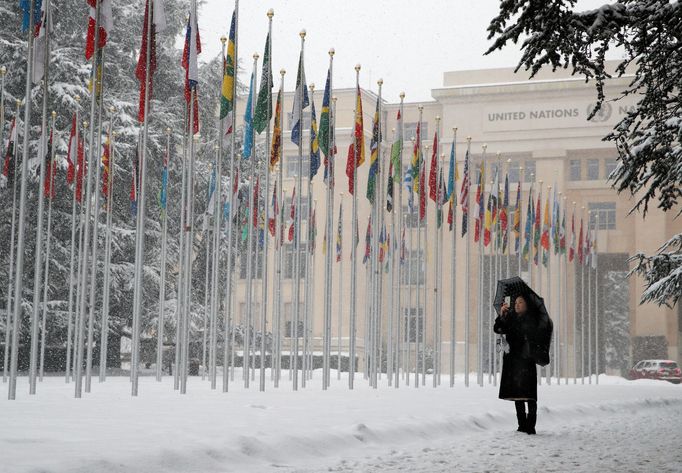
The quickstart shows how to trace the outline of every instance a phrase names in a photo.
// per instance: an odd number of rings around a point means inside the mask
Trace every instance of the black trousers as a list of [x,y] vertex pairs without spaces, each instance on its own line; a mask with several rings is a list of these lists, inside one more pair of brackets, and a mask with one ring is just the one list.
[[528,415],[532,415],[535,416],[537,412],[537,401],[533,400],[524,401],[520,400],[516,400],[515,405],[516,411],[519,416],[525,416],[526,414],[525,403],[528,402]]

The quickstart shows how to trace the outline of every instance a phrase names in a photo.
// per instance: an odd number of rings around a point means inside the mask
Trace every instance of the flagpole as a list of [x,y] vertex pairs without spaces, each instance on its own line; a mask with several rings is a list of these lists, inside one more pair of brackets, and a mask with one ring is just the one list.
[[465,268],[466,272],[465,281],[465,314],[464,361],[464,382],[466,387],[469,387],[469,380],[470,360],[469,349],[470,327],[470,301],[471,297],[470,290],[470,263],[471,257],[470,216],[471,212],[470,203],[471,201],[470,196],[471,184],[470,174],[471,169],[470,156],[471,136],[467,136],[467,150],[465,156],[465,164],[469,164],[468,174],[466,177],[466,215],[463,211],[463,226],[466,217],[466,227]]
[[[29,394],[36,394],[36,382],[38,357],[40,292],[42,264],[42,250],[44,202],[39,189],[38,209],[36,236],[36,245],[34,259],[33,302],[31,325],[31,333],[29,379]],[[44,66],[42,111],[40,148],[41,154],[47,147],[47,114],[49,59],[49,31],[46,31],[46,50]],[[40,159],[40,171],[39,188],[45,178],[45,168],[44,159]],[[45,18],[49,18],[50,0],[45,0]],[[27,103],[30,99],[30,85],[27,81],[26,95]],[[34,2],[32,0],[30,17],[33,17]],[[34,38],[33,41],[29,40],[29,48],[33,49],[32,44],[36,42]],[[32,62],[36,59],[30,54],[28,60]],[[28,36],[33,37],[32,25]],[[32,67],[29,74],[32,78]],[[19,241],[19,245],[23,246],[23,242]],[[22,171],[22,185],[24,179]],[[31,108],[28,103],[26,108]],[[26,157],[26,149],[23,153]]]
[[594,248],[597,242],[597,232],[599,229],[599,213],[596,211],[594,226],[595,226],[594,237],[594,241],[592,242],[592,246],[594,262],[594,343],[595,349],[594,353],[595,361],[595,384],[599,384],[599,258],[597,258],[597,250]]
[[[590,243],[589,247],[590,249],[589,255],[585,255],[585,258],[590,257],[590,262],[588,267],[587,265],[587,368],[588,384],[592,384],[592,244]],[[590,213],[588,210],[587,215],[587,225],[588,233],[591,242],[593,230],[590,220]]]
[[[537,292],[542,292],[542,254],[543,250],[542,245],[542,222],[543,224],[542,215],[543,208],[542,203],[542,190],[543,180],[538,181],[539,187],[538,201],[540,204],[539,208],[540,210],[540,227],[539,232],[540,234],[537,249],[537,261],[538,259],[537,267]],[[536,370],[538,386],[542,384],[542,370],[543,368],[536,364]]]
[[375,179],[374,200],[372,206],[375,217],[373,222],[376,227],[372,233],[373,252],[371,261],[372,273],[372,296],[371,315],[370,319],[371,323],[371,334],[370,339],[372,344],[371,349],[371,385],[375,390],[377,387],[377,372],[380,366],[378,358],[380,351],[380,335],[379,324],[380,316],[379,305],[380,299],[379,288],[381,273],[378,269],[379,267],[379,239],[382,229],[382,223],[380,219],[381,183],[381,143],[382,139],[381,122],[381,116],[382,110],[381,106],[383,79],[377,80],[378,90],[378,109],[377,124],[378,128],[377,145],[377,167]]
[[[479,296],[478,307],[477,336],[477,382],[479,386],[483,387],[484,378],[483,373],[483,318],[484,314],[483,289],[484,273],[483,275],[484,253],[483,235],[484,233],[484,221],[480,220],[479,247]],[[485,181],[484,174],[481,178],[481,203],[485,202]],[[482,144],[483,152],[482,156],[483,170],[486,156],[487,144]]]
[[[76,186],[74,182],[73,188],[71,222],[71,247],[68,284],[69,282],[68,309],[67,332],[66,368],[65,369],[65,383],[69,383],[71,376],[73,327],[74,291],[74,281],[75,257],[77,249],[76,244],[76,205],[77,199]],[[76,95],[74,98],[77,104],[75,115],[75,136],[76,158],[76,163],[72,163],[74,167],[74,178],[77,178],[78,155],[79,139],[78,127],[79,119],[78,112],[79,110],[80,96]],[[81,226],[79,223],[78,227],[79,235]],[[78,244],[80,248],[80,235]]]
[[[95,205],[93,213],[92,261],[91,263],[88,324],[88,331],[86,357],[86,367],[85,392],[89,393],[91,389],[93,347],[95,308],[96,302],[95,297],[98,251],[97,253],[98,240],[100,201],[100,197],[101,193],[98,189],[100,179],[101,167],[101,137],[103,109],[102,90],[103,85],[101,79],[98,74],[93,84],[96,96],[99,89],[100,91],[97,120],[97,154],[95,154],[95,150],[91,149],[90,154],[93,164],[96,163],[95,179],[93,185],[93,191],[95,194]],[[103,50],[100,50],[100,64],[103,70],[104,65],[103,60]]]
[[398,194],[397,207],[394,203],[394,212],[398,212],[398,230],[401,236],[400,241],[398,272],[398,282],[394,290],[398,292],[397,303],[396,324],[397,326],[396,335],[395,389],[399,389],[400,385],[401,351],[402,347],[401,332],[403,318],[402,307],[402,291],[399,289],[402,284],[403,264],[400,260],[400,253],[402,255],[403,216],[403,162],[404,124],[403,118],[405,91],[399,94],[400,100],[400,105],[399,112],[401,117],[399,133],[401,137],[398,161],[399,166],[397,170],[393,170],[398,173]]
[[436,225],[437,237],[437,251],[433,256],[435,260],[437,273],[434,283],[436,291],[436,314],[435,318],[437,325],[435,332],[436,338],[434,342],[436,355],[435,360],[436,360],[433,378],[433,387],[437,387],[440,383],[441,367],[441,359],[442,305],[442,262],[440,256],[442,252],[442,235],[444,219],[443,210],[441,201],[442,197],[441,193],[443,189],[441,187],[442,179],[442,172],[444,164],[444,154],[441,152],[441,159],[439,169],[439,176],[437,184],[436,217],[438,220],[438,213],[440,210],[440,228]]
[[[3,374],[3,383],[7,381],[7,377],[10,358],[10,341],[13,328],[12,317],[11,315],[12,311],[13,277],[8,277],[8,286],[6,308],[5,347],[4,348]],[[14,168],[12,214],[11,225],[10,248],[10,258],[8,275],[12,275],[14,271],[15,255],[14,249],[15,247],[16,211],[16,194],[17,180],[16,180],[18,165],[18,134],[14,146],[12,159]],[[16,131],[16,118],[18,115],[21,104],[21,100],[16,100],[16,108],[14,126]],[[4,124],[1,128],[4,130]]]
[[[393,339],[394,329],[395,307],[394,300],[396,295],[395,282],[395,251],[391,251],[392,246],[395,242],[395,215],[397,211],[392,193],[391,198],[391,204],[393,207],[391,210],[391,229],[390,234],[393,239],[393,243],[389,243],[388,249],[390,256],[386,255],[388,258],[390,287],[388,304],[387,349],[387,378],[388,386],[392,387],[397,358],[394,350],[398,339]],[[389,155],[389,166],[388,179],[390,184],[394,177],[391,173],[392,155]],[[392,128],[393,136],[395,142],[395,128]],[[387,195],[387,205],[388,203],[388,193]]]
[[[357,274],[357,246],[355,241],[358,229],[357,216],[357,163],[359,159],[359,153],[357,139],[357,135],[354,130],[353,134],[353,148],[354,152],[353,157],[354,161],[352,164],[353,169],[352,176],[353,187],[352,198],[352,222],[351,265],[350,309],[350,315],[349,336],[350,340],[349,361],[349,389],[354,389],[356,341],[356,296]],[[356,90],[359,90],[359,73],[361,69],[360,63],[355,66],[356,78]],[[356,125],[358,110],[356,101],[354,116],[354,129]]]
[[[578,372],[577,364],[578,360],[577,353],[577,304],[574,300],[573,307],[573,354],[574,376],[574,385],[577,384],[577,370]],[[574,200],[572,203],[573,208],[572,219],[572,232],[571,247],[574,248],[576,239],[574,226],[575,222],[575,217],[576,203]],[[577,285],[577,259],[574,253],[573,265],[574,283],[574,289]],[[574,293],[578,291],[575,288]]]
[[[563,324],[563,305],[561,302],[561,257],[560,248],[557,244],[560,246],[560,236],[561,218],[559,204],[562,197],[562,192],[558,192],[558,197],[555,197],[553,209],[553,227],[556,227],[553,233],[553,241],[555,245],[555,255],[558,256],[557,261],[558,269],[556,277],[556,286],[557,294],[555,300],[555,308],[558,314],[558,330],[553,330],[553,348],[554,352],[553,373],[556,378],[557,384],[561,385],[561,331]],[[554,209],[556,209],[557,217],[555,222],[554,215]],[[555,191],[559,187],[555,186]]]
[[[178,244],[179,248],[177,264],[179,269],[176,281],[177,286],[176,321],[175,330],[174,363],[173,375],[174,377],[174,390],[179,390],[180,386],[180,361],[181,347],[182,317],[184,310],[184,289],[185,285],[184,281],[186,274],[184,262],[185,246],[185,232],[186,224],[185,220],[187,207],[186,182],[188,154],[188,134],[183,132],[183,157],[181,167],[181,189],[180,212],[180,228],[178,238]],[[183,118],[183,128],[188,122],[188,108],[185,104]]]
[[[337,314],[337,347],[338,351],[337,362],[337,380],[341,380],[341,360],[343,319],[343,310],[344,304],[340,303],[343,301],[343,259],[342,254],[339,260],[339,269],[338,273],[339,285],[339,304],[337,304],[338,309]],[[343,193],[340,193],[339,221],[340,219],[342,222],[342,211]]]
[[[564,341],[564,352],[562,360],[565,364],[563,372],[564,372],[564,377],[565,385],[568,385],[569,372],[568,343],[568,274],[569,270],[568,259],[568,250],[566,247],[563,255],[564,259],[564,272],[562,292],[562,297],[564,328],[564,333],[563,337]],[[567,197],[565,194],[563,198],[564,204],[564,223],[561,224],[564,228],[564,238],[567,242],[567,232],[565,222],[567,211]]]
[[[434,141],[432,154],[436,157],[436,191],[435,214],[436,221],[435,232],[436,233],[433,244],[433,253],[432,257],[434,262],[433,269],[434,269],[433,278],[433,294],[434,296],[432,304],[433,312],[432,322],[433,326],[432,341],[433,346],[432,365],[432,388],[437,387],[438,355],[438,348],[439,301],[440,295],[438,290],[439,282],[439,260],[440,251],[439,242],[441,234],[438,224],[439,201],[440,195],[440,170],[442,169],[442,158],[439,155],[439,141]],[[436,116],[436,133],[440,136],[440,116]],[[425,307],[426,309],[427,300],[425,296]],[[440,157],[441,161],[437,161]]]
[[[551,248],[553,237],[552,238],[553,232],[550,230],[553,226],[553,217],[550,221],[550,228],[548,231],[550,243],[549,242],[550,249],[545,250],[547,253],[547,277],[546,281],[547,285],[547,300],[549,305],[551,309],[554,309],[551,296],[552,296],[551,271]],[[547,385],[551,385],[551,374],[553,366],[548,365],[544,367],[546,377],[546,381]],[[552,186],[547,186],[548,192],[548,199],[551,194]],[[554,209],[554,202],[551,208]],[[553,335],[555,332],[553,329]]]
[[[421,179],[421,175],[424,171],[422,162],[423,158],[421,147],[420,138],[417,144],[417,176],[416,174],[418,192],[417,197],[418,201],[417,220],[417,278],[415,324],[416,339],[415,348],[415,389],[419,388],[419,362],[424,360],[420,355],[420,336],[424,337],[420,332],[420,327],[423,332],[425,328],[424,319],[426,315],[424,310],[420,315],[421,305],[421,276],[422,272],[421,219],[421,195],[423,192]],[[418,124],[420,131],[422,121],[423,105],[418,105],[419,115]],[[426,272],[424,267],[424,286],[426,283]],[[428,145],[425,145],[426,152],[428,153]]]
[[[308,375],[308,354],[309,346],[308,342],[309,320],[308,316],[311,302],[310,283],[310,266],[312,261],[311,254],[311,238],[312,234],[311,229],[313,208],[312,197],[312,178],[311,174],[312,164],[312,135],[308,141],[308,154],[307,185],[307,229],[306,248],[303,254],[305,259],[304,298],[305,303],[303,314],[303,342],[302,373],[301,386],[305,389]],[[314,104],[314,83],[309,84],[310,96],[310,102]],[[303,120],[301,115],[301,143],[303,134]],[[311,125],[312,123],[312,113],[311,115]]]
[[[156,379],[158,383],[162,380],[163,368],[163,347],[164,333],[165,311],[165,296],[167,245],[167,224],[168,176],[167,174],[168,160],[170,156],[170,147],[171,129],[166,127],[166,153],[164,170],[166,182],[162,183],[164,195],[163,196],[161,213],[162,223],[161,258],[159,293],[159,310],[157,324],[157,347],[156,370]],[[110,255],[110,227],[111,213],[108,209],[107,218],[107,252],[106,261],[105,280],[108,280],[108,267]],[[107,204],[110,210],[110,199],[109,198]],[[113,142],[111,155],[113,156]],[[105,332],[103,324],[103,338]],[[112,181],[111,172],[110,173],[110,181]]]
[[[107,213],[106,226],[103,299],[100,345],[99,381],[103,383],[106,379],[108,337],[108,327],[110,300],[110,265],[111,259],[112,227],[113,196],[112,192],[114,180],[115,146],[115,142],[116,134],[113,130],[113,124],[115,108],[113,106],[110,108],[109,137],[109,144],[110,150],[109,154],[108,191],[106,206],[106,213]],[[165,280],[165,267],[162,271],[162,288]],[[165,238],[165,221],[164,223],[164,240]],[[162,261],[165,261],[165,252]],[[166,243],[163,241],[162,246]]]
[[[456,236],[457,230],[457,212],[456,214],[457,205],[456,188],[456,179],[453,183],[452,193],[450,197],[453,208],[453,220],[452,224],[450,281],[450,351],[449,358],[450,364],[449,368],[450,374],[450,387],[454,387],[455,380],[456,358],[456,272],[457,268],[456,261],[457,240]],[[457,127],[453,127],[453,157],[452,164],[457,167],[455,154],[457,139]],[[449,170],[454,176],[456,171]]]
[[[283,266],[283,243],[282,234],[284,226],[283,218],[284,214],[283,159],[281,147],[277,152],[281,155],[277,157],[278,161],[278,175],[279,187],[278,189],[279,215],[276,216],[277,220],[275,240],[275,247],[277,251],[277,303],[275,307],[277,328],[275,339],[275,344],[276,356],[271,359],[276,360],[276,370],[274,380],[274,387],[278,388],[281,375],[282,322],[282,311],[283,303],[282,292],[283,276],[282,272]],[[284,77],[286,73],[285,69],[280,69],[280,93],[283,98],[284,92]],[[283,131],[283,114],[280,112],[280,118],[279,129]],[[283,137],[280,136],[280,142],[283,143]],[[284,107],[282,102],[281,107]]]
[[[52,169],[54,160],[54,146],[50,145],[50,162],[47,177],[49,181],[48,189],[48,195],[44,197],[49,199],[48,208],[46,239],[45,262],[45,272],[43,284],[43,298],[41,324],[40,359],[39,379],[42,383],[44,374],[44,359],[45,353],[46,331],[47,307],[48,287],[50,262],[52,211],[52,195],[54,180]],[[54,133],[55,125],[56,112],[52,111],[51,116],[52,120],[51,127],[51,133]]]
[[[330,384],[331,329],[332,317],[332,291],[333,287],[332,266],[332,257],[331,244],[333,232],[333,161],[334,157],[333,152],[333,148],[327,141],[327,165],[328,169],[325,208],[325,235],[327,235],[325,261],[324,324],[323,329],[323,368],[322,389],[326,391]],[[331,98],[332,92],[332,83],[333,61],[335,51],[333,48],[328,51],[329,57],[329,98]],[[328,117],[330,129],[332,116]],[[331,115],[331,109],[328,113]],[[328,141],[330,137],[328,132]]]
[[[412,321],[416,321],[416,314],[413,314],[413,306],[412,295],[413,285],[412,262],[412,256],[414,252],[413,243],[413,238],[412,225],[408,234],[409,242],[409,248],[410,256],[408,260],[408,286],[407,329],[406,362],[406,385],[410,386],[410,377],[411,369],[410,362],[411,358],[412,328]],[[408,198],[412,199],[412,208],[408,208],[410,211],[410,218],[414,213],[414,184],[411,180],[411,188]],[[412,148],[414,149],[415,143],[415,139],[414,135],[411,139]],[[414,176],[414,170],[410,168],[410,173]],[[415,325],[415,340],[416,338],[416,322]],[[416,371],[416,358],[415,360],[415,373]],[[418,209],[416,214],[418,219]]]
[[[206,249],[205,271],[204,288],[204,312],[202,334],[202,356],[201,375],[202,381],[205,380],[206,372],[207,371],[206,366],[208,328],[209,319],[211,318],[209,302],[209,275],[213,275],[210,270],[211,260],[211,238],[209,224],[209,217],[208,213],[204,213],[203,218],[203,230]],[[213,199],[215,195],[211,195],[209,199]],[[215,189],[213,193],[215,194]]]
[[[488,294],[492,296],[493,288],[494,270],[496,271],[497,256],[495,250],[496,222],[491,222],[491,227],[490,231],[491,235],[488,259]],[[492,352],[493,339],[492,322],[494,308],[488,311],[488,323],[487,329],[488,335],[487,353],[483,352],[486,356],[488,364],[488,384],[492,384],[493,359]],[[491,188],[489,196],[489,201],[494,196],[498,196],[498,191],[495,187],[495,181],[491,179]],[[497,156],[497,163],[496,174],[499,173],[500,158],[498,151]]]
[[[582,246],[582,240],[577,243],[579,244],[581,249],[581,253],[583,253],[583,261],[580,262],[581,278],[581,349],[581,384],[585,384],[585,377],[584,379],[585,371],[585,338],[584,334],[585,316],[584,281],[585,277],[584,264],[584,257],[585,259],[583,244]],[[585,212],[585,208],[584,205],[581,209],[581,228]]]

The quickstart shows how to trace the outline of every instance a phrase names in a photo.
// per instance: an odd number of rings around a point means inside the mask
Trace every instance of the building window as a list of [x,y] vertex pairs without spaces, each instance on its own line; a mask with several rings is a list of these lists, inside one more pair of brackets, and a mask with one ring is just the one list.
[[578,181],[582,180],[581,167],[581,161],[577,159],[569,161],[569,181]]
[[[295,248],[293,243],[288,243],[283,246],[284,254],[284,279],[293,279],[295,258]],[[307,245],[304,241],[300,243],[299,266],[299,279],[305,279],[307,256]]]
[[614,230],[616,227],[616,202],[588,202],[589,222],[590,228],[595,228],[596,218],[597,214],[599,216],[599,220],[597,229],[602,230]]
[[[303,113],[303,131],[309,130],[311,125],[311,112],[304,110]],[[287,122],[288,130],[291,130],[293,126],[293,112],[287,112]]]
[[[411,139],[416,137],[417,122],[405,122],[404,125],[404,137],[406,146],[411,146]],[[422,120],[421,127],[421,140],[423,141],[432,139],[431,138],[428,133],[428,123],[423,121]]]
[[[299,161],[298,155],[287,155],[285,159],[284,168],[284,173],[287,178],[293,178],[298,177]],[[302,157],[302,166],[303,172],[302,174],[304,177],[309,175],[310,165],[309,154],[308,156],[305,152]]]
[[536,175],[536,164],[535,160],[524,160],[524,182],[534,182]]
[[[404,285],[410,284],[423,284],[425,280],[425,257],[424,250],[412,250],[406,249],[406,261],[404,262],[402,274],[402,279],[401,283]],[[419,255],[421,255],[421,267],[419,264]]]
[[595,180],[599,179],[599,159],[587,159],[587,180]]
[[617,166],[617,159],[615,158],[610,158],[605,160],[605,167],[606,179],[608,179],[610,175],[615,169]]
[[[308,196],[301,195],[301,204],[300,215],[302,224],[307,221],[308,217],[309,207],[309,200]],[[285,219],[286,231],[288,231],[288,226],[291,222],[290,221],[291,211],[292,195],[288,195],[285,199],[283,208],[284,212]],[[296,201],[298,201],[298,197],[296,197]],[[297,212],[300,210],[296,208]]]
[[424,326],[423,308],[419,308],[417,312],[417,308],[404,308],[403,313],[404,342],[415,342],[418,340],[423,340]]
[[404,223],[407,228],[418,228],[418,216],[417,207],[418,203],[416,202],[417,198],[416,193],[413,197],[415,200],[415,205],[413,206],[413,210],[411,213],[410,210],[409,205],[403,206],[403,219]]

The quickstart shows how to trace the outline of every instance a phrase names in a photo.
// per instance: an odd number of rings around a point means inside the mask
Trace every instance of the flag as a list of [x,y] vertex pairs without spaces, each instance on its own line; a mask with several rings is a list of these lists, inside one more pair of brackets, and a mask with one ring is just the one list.
[[403,136],[403,122],[400,110],[398,109],[396,121],[396,136],[391,148],[391,162],[393,166],[393,178],[395,182],[399,183],[402,165],[402,153],[404,137]]
[[16,115],[11,122],[10,131],[5,148],[5,154],[2,173],[5,178],[7,188],[13,187],[15,177],[14,170],[14,151],[17,140]]
[[[44,152],[44,163],[45,171],[43,185],[43,193],[45,198],[52,199],[54,196],[54,190],[52,185],[54,176],[56,169],[52,162],[53,130],[50,130],[50,134],[47,141],[47,146]],[[36,174],[38,178],[40,174],[40,165],[36,169]]]
[[296,203],[295,199],[296,195],[296,188],[294,187],[292,194],[291,200],[290,211],[290,225],[288,233],[288,241],[293,241],[294,238],[296,218],[296,207],[295,203]]
[[66,179],[68,184],[73,184],[74,179],[75,175],[75,167],[74,163],[77,162],[78,157],[77,152],[78,146],[76,142],[77,128],[76,114],[73,112],[72,119],[72,124],[71,128],[67,154],[66,158],[67,166],[67,172]]
[[[30,24],[30,0],[20,0],[20,6],[22,10],[23,14],[22,25],[22,32],[26,32],[29,28]],[[41,14],[42,0],[36,0],[34,3],[34,24],[37,24],[40,20]]]
[[546,199],[544,210],[542,229],[541,240],[541,244],[543,249],[547,252],[550,248],[550,227],[549,204],[549,194]]
[[386,241],[385,224],[381,229],[379,236],[378,247],[379,247],[378,260],[379,263],[383,263],[386,251],[386,247],[385,246]]
[[484,246],[487,247],[491,240],[492,211],[492,202],[494,193],[494,189],[491,189],[488,195],[488,199],[487,204],[485,211],[484,218]]
[[270,154],[270,167],[271,171],[281,159],[282,151],[282,130],[281,126],[282,100],[282,91],[281,88],[278,92],[275,110],[275,120],[273,130],[273,136]]
[[577,242],[578,248],[577,246],[577,251],[578,261],[581,265],[584,264],[584,251],[583,244],[584,246],[583,231],[583,219],[581,216],[580,225],[579,236]]
[[212,168],[208,189],[207,202],[207,214],[212,215],[214,214],[215,206],[215,202],[214,195],[216,188],[216,171],[217,163],[214,162]]
[[455,215],[454,215],[456,208],[454,204],[454,200],[452,198],[448,200],[448,215],[447,219],[449,228],[449,231],[452,231],[454,222]]
[[299,60],[296,84],[295,93],[293,104],[291,138],[292,142],[299,146],[302,142],[303,110],[309,106],[309,99],[305,75],[303,50],[301,50]]
[[[162,0],[146,0],[143,26],[142,33],[142,41],[135,74],[140,83],[140,89],[138,115],[138,121],[143,123],[145,116],[145,105],[147,74],[147,49],[149,49],[149,100],[152,96],[153,76],[157,68],[156,47],[156,34],[163,31],[166,27],[166,18]],[[151,23],[151,31],[148,32],[148,14],[152,14]],[[148,46],[147,42],[148,35],[151,42]],[[151,4],[151,13],[149,10]]]
[[106,138],[103,144],[102,161],[102,192],[104,199],[105,205],[105,209],[107,206],[106,204],[109,198],[109,190],[110,158],[110,138],[107,132]]
[[568,257],[570,263],[572,262],[575,256],[576,247],[576,243],[575,220],[575,208],[571,220],[571,238]]
[[502,253],[505,254],[507,250],[508,242],[509,238],[508,237],[509,230],[508,225],[509,189],[509,183],[508,174],[506,174],[505,179],[503,199],[499,214],[500,224],[500,228],[502,239]]
[[406,255],[407,251],[406,248],[405,229],[406,227],[404,223],[403,226],[401,240],[400,260],[400,264],[404,264],[406,260]]
[[429,196],[432,201],[437,202],[438,182],[438,152],[439,148],[438,143],[438,130],[434,134],[433,145],[429,178]]
[[437,195],[436,208],[437,224],[437,228],[441,228],[442,224],[443,216],[443,205],[446,201],[445,199],[447,190],[443,176],[443,171],[440,167],[438,171],[439,174]]
[[366,243],[365,252],[363,258],[363,264],[367,263],[371,255],[371,246],[372,226],[372,222],[371,215],[368,220],[368,224],[366,232]]
[[463,176],[460,192],[460,203],[462,207],[462,237],[468,232],[469,209],[468,197],[470,184],[470,172],[469,168],[470,162],[470,156],[469,149],[466,150],[465,156]]
[[277,199],[277,182],[275,182],[274,185],[272,199],[271,203],[273,211],[271,216],[268,221],[268,228],[272,236],[275,237],[276,233],[277,216],[279,213],[279,209]]
[[164,215],[166,211],[167,206],[168,182],[168,166],[169,158],[168,151],[167,149],[164,155],[162,174],[161,188],[159,196],[159,202],[161,210],[162,215]]
[[77,152],[77,160],[76,183],[75,189],[76,195],[76,200],[80,203],[82,198],[83,192],[83,180],[86,174],[86,163],[84,157],[84,141],[81,136],[78,141]]
[[420,221],[424,221],[426,214],[426,196],[425,177],[426,173],[425,166],[425,160],[422,152],[420,147],[419,152],[419,172],[418,176],[419,198],[419,217]]
[[380,124],[379,109],[380,105],[379,98],[377,98],[375,113],[373,118],[372,135],[370,146],[370,166],[368,176],[366,198],[373,204],[375,200],[376,181],[379,170],[378,148],[381,140]]
[[236,9],[232,16],[228,42],[227,47],[227,53],[223,63],[223,72],[221,88],[220,113],[219,118],[224,120],[233,109],[234,103],[234,99],[233,95],[234,91],[235,69],[236,60],[235,51],[236,45],[235,41],[236,35]]
[[249,93],[245,109],[244,120],[243,159],[249,158],[251,155],[253,144],[253,122],[252,103],[253,99],[255,74],[253,72],[251,75]]
[[[199,119],[198,100],[196,87],[198,83],[198,56],[201,52],[201,44],[196,15],[190,12],[187,25],[185,40],[182,58],[182,66],[185,70],[185,80],[184,89],[185,101],[189,107],[193,95],[192,107],[193,113],[192,134],[199,133]],[[189,129],[189,115],[188,117],[187,129]],[[191,93],[194,88],[194,94]]]
[[343,211],[342,202],[339,206],[339,215],[337,228],[336,247],[336,261],[340,263],[342,256],[342,227]]
[[311,103],[311,116],[310,139],[310,156],[309,160],[310,170],[310,179],[312,180],[319,170],[320,164],[320,154],[317,130],[317,125],[315,107],[313,100]]
[[47,50],[47,35],[53,31],[51,13],[50,9],[50,18],[47,18],[47,14],[46,10],[48,3],[40,1],[35,1],[40,11],[40,16],[34,27],[33,56],[33,83],[37,84],[43,79],[45,72],[45,58]]
[[[98,44],[98,48],[102,48],[106,45],[108,37],[108,33],[113,30],[112,0],[99,0],[100,8],[100,15],[98,27],[99,33]],[[90,9],[86,42],[86,47],[85,56],[87,60],[91,59],[95,49],[96,6],[98,0],[87,0]]]
[[566,253],[566,208],[564,207],[559,233],[559,248],[560,254],[565,255]]
[[475,218],[475,223],[474,242],[478,242],[481,237],[484,221],[484,191],[483,187],[484,177],[484,164],[482,160],[481,163],[478,176],[477,190],[475,198],[475,201],[478,206],[478,210],[477,214]]
[[[330,117],[331,95],[331,69],[329,69],[327,75],[320,117],[319,130],[319,146],[326,158],[328,158],[330,153],[329,146],[330,148],[331,128]],[[328,159],[325,159],[325,180],[327,179],[328,173],[326,168]]]
[[418,122],[416,129],[416,138],[413,144],[413,150],[410,167],[411,172],[412,176],[412,180],[413,192],[419,192],[419,179],[420,165],[421,143],[421,122]]
[[311,220],[309,227],[309,250],[311,255],[313,255],[315,251],[316,245],[315,247],[317,234],[316,219],[316,209],[313,209]]
[[270,56],[271,52],[271,42],[270,35],[268,32],[264,51],[260,87],[257,98],[253,120],[254,129],[259,135],[267,128],[272,117],[272,95],[273,81]]
[[542,214],[541,203],[541,190],[539,191],[537,200],[535,213],[534,214],[534,264],[538,265],[540,251],[541,245],[541,218]]
[[520,250],[521,230],[521,185],[520,180],[517,185],[517,192],[513,223],[512,227],[515,237],[515,253],[518,254]]
[[525,260],[528,261],[532,250],[531,248],[532,234],[532,225],[534,218],[533,214],[532,193],[532,187],[528,198],[527,212],[525,228],[524,242],[523,253],[522,253]]
[[393,206],[394,191],[393,170],[393,160],[389,164],[389,171],[388,176],[387,189],[386,208],[387,212],[392,212]]
[[455,188],[455,181],[459,178],[457,166],[456,162],[455,145],[454,138],[451,145],[450,156],[448,175],[447,192],[446,200],[451,199],[454,194]]
[[591,231],[592,235],[591,242],[592,242],[591,247],[590,258],[592,270],[597,268],[597,233],[596,229],[595,229]]
[[349,149],[346,170],[346,174],[349,179],[349,191],[351,195],[354,193],[354,178],[357,168],[365,162],[364,131],[361,94],[359,84],[356,89],[356,103],[353,136]]

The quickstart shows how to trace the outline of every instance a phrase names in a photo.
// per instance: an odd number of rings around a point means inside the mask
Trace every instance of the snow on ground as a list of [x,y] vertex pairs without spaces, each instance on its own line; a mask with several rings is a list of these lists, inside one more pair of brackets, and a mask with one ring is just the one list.
[[29,396],[27,378],[19,378],[17,401],[0,400],[0,472],[254,472],[267,471],[300,472],[335,471],[347,472],[392,471],[428,472],[463,471],[615,471],[623,472],[682,471],[682,386],[651,380],[628,381],[617,377],[600,376],[600,384],[579,383],[540,385],[536,437],[517,432],[513,403],[497,399],[498,388],[492,385],[478,386],[473,373],[470,387],[464,387],[462,374],[457,376],[452,389],[445,375],[439,388],[432,388],[430,377],[418,388],[401,384],[400,389],[386,387],[385,377],[375,391],[359,375],[353,391],[348,391],[346,373],[339,382],[334,372],[330,390],[321,391],[319,370],[306,388],[293,392],[285,372],[280,388],[274,389],[269,381],[265,392],[258,391],[258,375],[247,391],[239,370],[228,394],[211,390],[207,381],[191,377],[186,396],[172,390],[172,377],[158,384],[151,376],[140,379],[140,396],[132,398],[127,377],[111,377],[102,385],[94,378],[92,393],[73,399],[74,384],[65,384],[63,378],[46,378],[35,396]]

